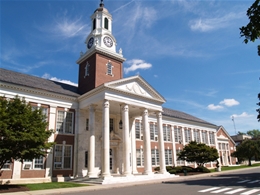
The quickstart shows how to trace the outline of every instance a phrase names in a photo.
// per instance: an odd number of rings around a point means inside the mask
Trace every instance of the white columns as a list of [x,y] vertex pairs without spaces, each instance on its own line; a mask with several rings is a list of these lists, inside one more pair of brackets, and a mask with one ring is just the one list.
[[[185,138],[185,130],[187,129],[181,128],[182,136],[182,141],[183,149],[185,147],[185,143],[187,140]],[[187,166],[187,162],[185,159],[184,164],[186,166]]]
[[194,136],[194,129],[191,129],[191,140],[194,141],[195,141]]
[[172,136],[173,150],[173,166],[177,166],[177,156],[176,151],[177,153],[176,148],[175,137],[174,126],[171,126]]
[[131,157],[132,165],[131,163],[132,167],[132,174],[137,174],[138,172],[136,166],[137,168],[136,163],[136,140],[135,125],[135,118],[131,118],[130,121],[131,127],[130,125],[131,131]]
[[110,177],[110,160],[110,143],[109,136],[110,132],[109,125],[109,102],[108,100],[104,100],[103,105],[103,121],[102,138],[103,143],[102,146],[102,157],[103,155],[102,162],[102,177]]
[[130,163],[130,145],[129,128],[129,114],[128,105],[124,104],[123,106],[122,104],[122,111],[123,129],[123,162],[124,170],[123,175],[129,175],[131,174]]
[[164,146],[163,133],[162,120],[162,116],[161,112],[157,112],[157,123],[158,133],[159,151],[160,167],[160,173],[164,174],[167,173],[165,163],[165,151]]
[[144,172],[143,174],[147,175],[152,174],[151,154],[151,150],[150,135],[150,130],[148,120],[148,110],[146,109],[144,109],[142,115],[143,134],[144,136]]
[[94,171],[95,167],[95,107],[94,105],[90,105],[89,108],[89,129],[90,133],[89,140],[88,159],[88,177],[93,178],[93,177],[97,177],[97,173],[96,175]]

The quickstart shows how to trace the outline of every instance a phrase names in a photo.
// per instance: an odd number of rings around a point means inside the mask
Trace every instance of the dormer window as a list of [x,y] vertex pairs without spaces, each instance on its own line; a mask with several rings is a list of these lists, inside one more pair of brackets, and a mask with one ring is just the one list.
[[109,22],[107,18],[105,18],[104,21],[105,27],[104,25],[105,29],[109,30],[108,29],[108,22]]
[[93,30],[97,29],[96,28],[96,19],[94,19],[93,22]]
[[107,64],[107,75],[109,75],[113,76],[112,67],[113,69],[112,63],[109,61]]
[[85,73],[84,78],[87,76],[89,76],[89,68],[90,66],[88,62],[87,61],[85,68]]

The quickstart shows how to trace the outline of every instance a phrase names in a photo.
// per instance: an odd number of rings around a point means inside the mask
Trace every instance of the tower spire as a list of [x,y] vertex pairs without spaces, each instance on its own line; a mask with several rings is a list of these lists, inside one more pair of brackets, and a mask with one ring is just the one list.
[[103,0],[101,0],[100,5],[100,7],[104,7],[104,5]]

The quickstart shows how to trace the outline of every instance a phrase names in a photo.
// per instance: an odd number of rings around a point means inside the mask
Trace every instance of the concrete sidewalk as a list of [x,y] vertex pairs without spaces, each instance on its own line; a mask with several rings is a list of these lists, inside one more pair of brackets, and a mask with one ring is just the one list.
[[[244,169],[239,169],[235,170],[220,172],[215,172],[202,174],[194,175],[188,176],[190,175],[177,177],[166,179],[159,179],[141,182],[137,182],[114,184],[109,184],[105,185],[95,184],[97,185],[91,184],[90,186],[82,187],[65,188],[53,189],[44,190],[32,191],[15,192],[9,193],[0,193],[0,195],[46,195],[61,194],[65,194],[69,192],[78,192],[93,191],[97,190],[108,189],[119,188],[129,186],[143,185],[150,184],[166,182],[172,181],[172,182],[176,181],[177,182],[182,181],[191,180],[203,177],[208,177],[215,176],[228,173],[233,173],[233,172],[242,170]],[[245,168],[248,169],[259,169],[259,167],[253,167],[251,168]]]

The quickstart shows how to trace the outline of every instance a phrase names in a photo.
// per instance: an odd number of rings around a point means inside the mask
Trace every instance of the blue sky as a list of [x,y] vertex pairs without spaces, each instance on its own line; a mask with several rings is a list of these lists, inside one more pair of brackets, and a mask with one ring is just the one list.
[[[124,78],[139,74],[167,100],[164,107],[183,111],[217,125],[223,125],[231,135],[235,134],[235,128],[230,116],[234,116],[236,131],[246,131],[259,128],[260,123],[257,122],[257,95],[260,91],[260,58],[257,54],[257,46],[259,42],[244,44],[238,28],[248,23],[246,11],[254,1],[248,0],[242,1],[206,0],[202,1],[146,0],[141,1],[135,0],[130,1],[118,0],[104,0],[105,6],[113,16],[113,34],[117,40],[117,50],[122,47],[124,56],[127,60],[124,64]],[[44,0],[24,1],[1,0],[1,67],[7,69],[54,80],[65,82],[76,85],[78,80],[78,66],[75,61],[79,58],[80,51],[86,52],[85,40],[90,32],[91,21],[90,17],[99,4],[99,0],[50,1]]]

